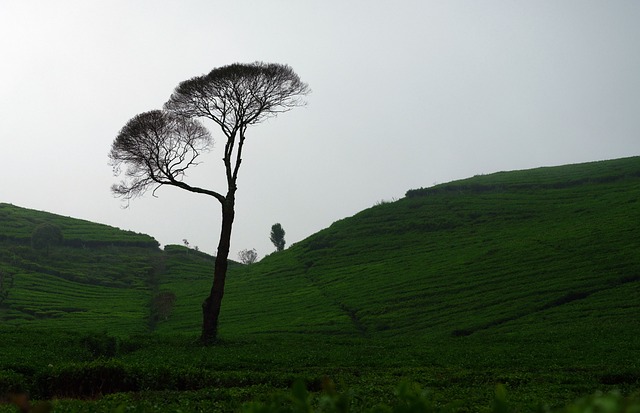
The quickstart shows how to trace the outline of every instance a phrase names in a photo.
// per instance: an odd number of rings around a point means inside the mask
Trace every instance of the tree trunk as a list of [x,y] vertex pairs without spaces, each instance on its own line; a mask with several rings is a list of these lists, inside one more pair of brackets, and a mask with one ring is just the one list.
[[218,322],[226,277],[232,229],[235,214],[234,207],[235,200],[233,194],[229,194],[222,206],[222,228],[215,261],[213,284],[209,295],[202,304],[203,316],[203,321],[201,341],[205,344],[211,344],[215,342],[217,338]]

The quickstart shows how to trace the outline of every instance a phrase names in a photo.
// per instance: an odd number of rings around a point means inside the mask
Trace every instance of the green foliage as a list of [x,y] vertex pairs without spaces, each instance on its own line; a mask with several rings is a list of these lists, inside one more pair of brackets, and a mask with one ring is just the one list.
[[21,374],[18,373],[11,370],[0,370],[0,402],[8,394],[12,393],[16,393],[25,392],[27,389],[25,377]]
[[13,274],[0,268],[0,306],[1,308],[4,302],[8,297],[9,295],[9,289],[14,286],[14,281]]
[[133,246],[151,248],[157,248],[159,243],[147,234],[141,234],[87,221],[71,218],[49,213],[22,208],[8,204],[0,203],[0,241],[10,241],[15,244],[30,245],[32,234],[37,226],[45,223],[59,227],[64,235],[64,245],[79,248],[89,248],[109,246]]
[[[488,411],[561,412],[560,407],[574,402],[576,398],[599,389],[608,390],[618,388],[625,393],[637,388],[637,384],[609,386],[600,383],[600,372],[606,367],[561,369],[533,361],[529,368],[469,366],[461,347],[456,358],[417,361],[415,349],[404,348],[400,343],[355,339],[349,340],[324,336],[304,338],[269,336],[240,341],[224,341],[213,347],[200,347],[192,337],[148,335],[119,339],[116,357],[94,357],[84,345],[85,335],[60,334],[50,330],[46,336],[23,333],[18,335],[14,332],[0,336],[4,348],[0,358],[0,376],[6,377],[5,386],[28,390],[34,399],[69,398],[105,398],[94,402],[86,402],[72,411],[103,411],[101,405],[115,408],[124,403],[131,408],[145,406],[152,411],[161,411],[142,400],[158,400],[164,411],[199,411],[203,410],[238,411],[243,402],[254,401],[255,409],[279,406],[287,412],[310,408],[319,412]],[[509,397],[499,388],[492,399],[491,390],[499,382],[508,383]],[[95,334],[105,340],[107,349],[112,341],[108,335]],[[297,381],[293,392],[280,392]],[[433,367],[434,361],[445,362],[445,366]],[[28,353],[26,343],[33,343]],[[554,408],[541,408],[549,403]],[[334,377],[335,383],[325,378]]]
[[606,394],[598,393],[589,397],[583,398],[569,405],[561,411],[565,413],[640,413],[640,396],[637,394],[631,396],[625,397],[618,392],[613,392]]
[[152,300],[151,307],[151,318],[154,325],[158,322],[167,320],[171,314],[176,300],[176,294],[170,291],[162,291],[155,295]]
[[[365,409],[358,408],[348,394],[338,394],[330,381],[328,391],[325,387],[325,393],[314,398],[312,394],[307,392],[302,382],[297,381],[292,388],[290,396],[274,403],[263,405],[259,404],[245,405],[245,412],[250,413],[273,413],[277,412],[304,413],[322,412],[327,413],[347,413],[357,411],[363,411],[371,413],[441,413],[457,411],[455,407],[457,403],[449,403],[441,406],[431,400],[428,392],[421,389],[418,385],[405,382],[400,384],[395,393],[395,399],[391,401],[390,405],[381,404]],[[493,412],[499,413],[498,409]],[[289,400],[289,406],[286,405]]]
[[[450,413],[468,411],[457,402],[440,404],[433,401],[429,392],[423,390],[415,384],[403,383],[399,386],[396,392],[396,399],[389,404],[380,404],[371,408],[361,409],[355,407],[352,399],[346,394],[339,394],[333,390],[326,391],[318,397],[308,392],[301,381],[295,381],[290,393],[277,395],[267,402],[260,402],[248,403],[243,406],[243,413],[344,413],[355,412],[382,413]],[[538,412],[575,413],[635,413],[640,412],[640,397],[636,396],[624,397],[617,392],[606,394],[598,393],[587,398],[583,398],[562,408],[552,410],[545,407],[538,407]],[[493,402],[491,408],[477,409],[489,413],[512,413],[518,410],[507,401],[507,393],[504,386],[498,384],[496,388]]]
[[[5,325],[51,326],[54,319],[56,328],[89,331],[99,325],[119,334],[123,332],[130,333],[142,331],[149,312],[150,292],[144,290],[150,287],[156,264],[161,261],[161,253],[157,248],[157,242],[150,237],[119,230],[114,228],[37,211],[33,211],[0,203],[0,273],[12,275],[9,280],[5,277],[0,288],[3,299],[0,318]],[[42,240],[61,239],[44,230],[57,227],[66,234],[63,241],[44,255],[29,247],[33,233],[34,246],[47,246]],[[7,285],[11,285],[11,294],[7,290]]]
[[101,332],[88,333],[82,336],[81,342],[94,359],[103,358],[113,358],[118,354],[120,345],[120,340],[116,337],[110,335],[105,331]]
[[83,398],[118,392],[132,391],[137,389],[136,383],[131,381],[131,375],[127,373],[127,366],[117,360],[97,360],[79,365],[67,365],[53,366],[43,372],[37,377],[34,392],[37,395],[44,398],[61,397]]

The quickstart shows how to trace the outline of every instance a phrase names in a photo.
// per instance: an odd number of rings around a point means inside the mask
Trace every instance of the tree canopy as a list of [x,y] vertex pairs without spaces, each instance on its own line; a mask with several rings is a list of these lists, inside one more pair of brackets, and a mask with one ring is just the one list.
[[194,77],[180,83],[165,105],[165,109],[190,117],[204,117],[212,120],[219,125],[227,136],[231,136],[251,125],[290,110],[295,107],[304,105],[302,97],[310,92],[307,84],[301,81],[298,75],[287,65],[259,62],[249,64],[233,64],[214,69],[206,75]]

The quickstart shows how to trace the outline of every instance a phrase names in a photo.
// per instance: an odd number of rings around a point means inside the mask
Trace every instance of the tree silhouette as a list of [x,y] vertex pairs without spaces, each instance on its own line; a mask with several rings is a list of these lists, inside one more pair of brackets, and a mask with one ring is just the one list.
[[281,251],[284,249],[286,242],[284,238],[285,232],[280,223],[277,223],[272,226],[270,235],[270,239],[276,248],[277,251]]
[[[199,76],[180,83],[164,106],[163,112],[158,110],[144,113],[131,119],[116,138],[109,155],[117,176],[125,166],[125,179],[119,184],[112,187],[114,193],[127,199],[142,195],[151,187],[156,191],[160,186],[169,185],[193,192],[212,196],[220,202],[222,211],[222,222],[211,291],[202,306],[203,320],[201,340],[207,344],[215,341],[218,333],[218,321],[225,285],[232,228],[235,215],[235,198],[238,175],[242,159],[242,153],[248,127],[304,104],[302,98],[310,92],[308,87],[288,65],[255,62],[250,64],[234,64],[214,69],[206,75]],[[185,170],[198,164],[198,155],[210,149],[212,141],[208,131],[194,118],[208,118],[218,125],[226,139],[223,158],[226,181],[226,193],[189,185],[185,180]]]

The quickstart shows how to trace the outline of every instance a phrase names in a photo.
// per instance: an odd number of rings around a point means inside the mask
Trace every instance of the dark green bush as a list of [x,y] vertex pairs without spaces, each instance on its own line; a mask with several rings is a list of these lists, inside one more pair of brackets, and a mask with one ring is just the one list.
[[97,333],[89,333],[81,337],[81,343],[91,355],[94,359],[103,358],[112,358],[119,354],[120,340],[116,337],[110,335],[106,332],[99,332]]
[[[353,406],[353,402],[348,394],[340,394],[335,391],[335,386],[331,380],[325,379],[323,383],[323,392],[316,396],[309,392],[302,381],[296,381],[288,394],[275,395],[271,400],[265,403],[248,403],[243,406],[243,413],[348,413],[362,410]],[[398,388],[396,393],[397,399],[393,405],[379,405],[364,411],[372,413],[440,413],[456,411],[456,403],[448,404],[443,406],[437,405],[429,398],[428,393],[415,384],[403,383]],[[502,410],[494,410],[495,413],[502,413]]]
[[579,400],[559,411],[559,413],[640,413],[640,394],[636,394],[626,397],[617,392],[613,392],[608,394],[599,393]]
[[[243,413],[349,413],[363,410],[354,407],[351,398],[346,394],[338,394],[333,387],[333,382],[325,381],[323,393],[317,396],[309,393],[302,382],[298,381],[293,386],[289,393],[274,396],[270,401],[262,403],[246,403],[243,407]],[[370,413],[438,413],[466,411],[457,403],[438,404],[432,401],[428,393],[415,384],[403,383],[398,388],[396,392],[396,398],[390,405],[382,404],[363,411]],[[579,400],[558,410],[551,410],[545,407],[541,407],[537,410],[542,413],[640,413],[640,395],[634,395],[626,397],[616,392],[606,394],[599,393]],[[507,393],[503,385],[497,385],[494,398],[491,408],[477,409],[489,413],[510,413],[518,411],[507,401]]]
[[151,305],[150,323],[153,327],[159,322],[168,320],[174,307],[176,299],[176,294],[170,291],[161,291],[152,298]]
[[52,366],[42,372],[36,377],[35,392],[38,397],[43,398],[63,397],[78,398],[94,397],[117,392],[138,391],[138,382],[132,377],[124,363],[114,360],[97,360],[89,363]]

